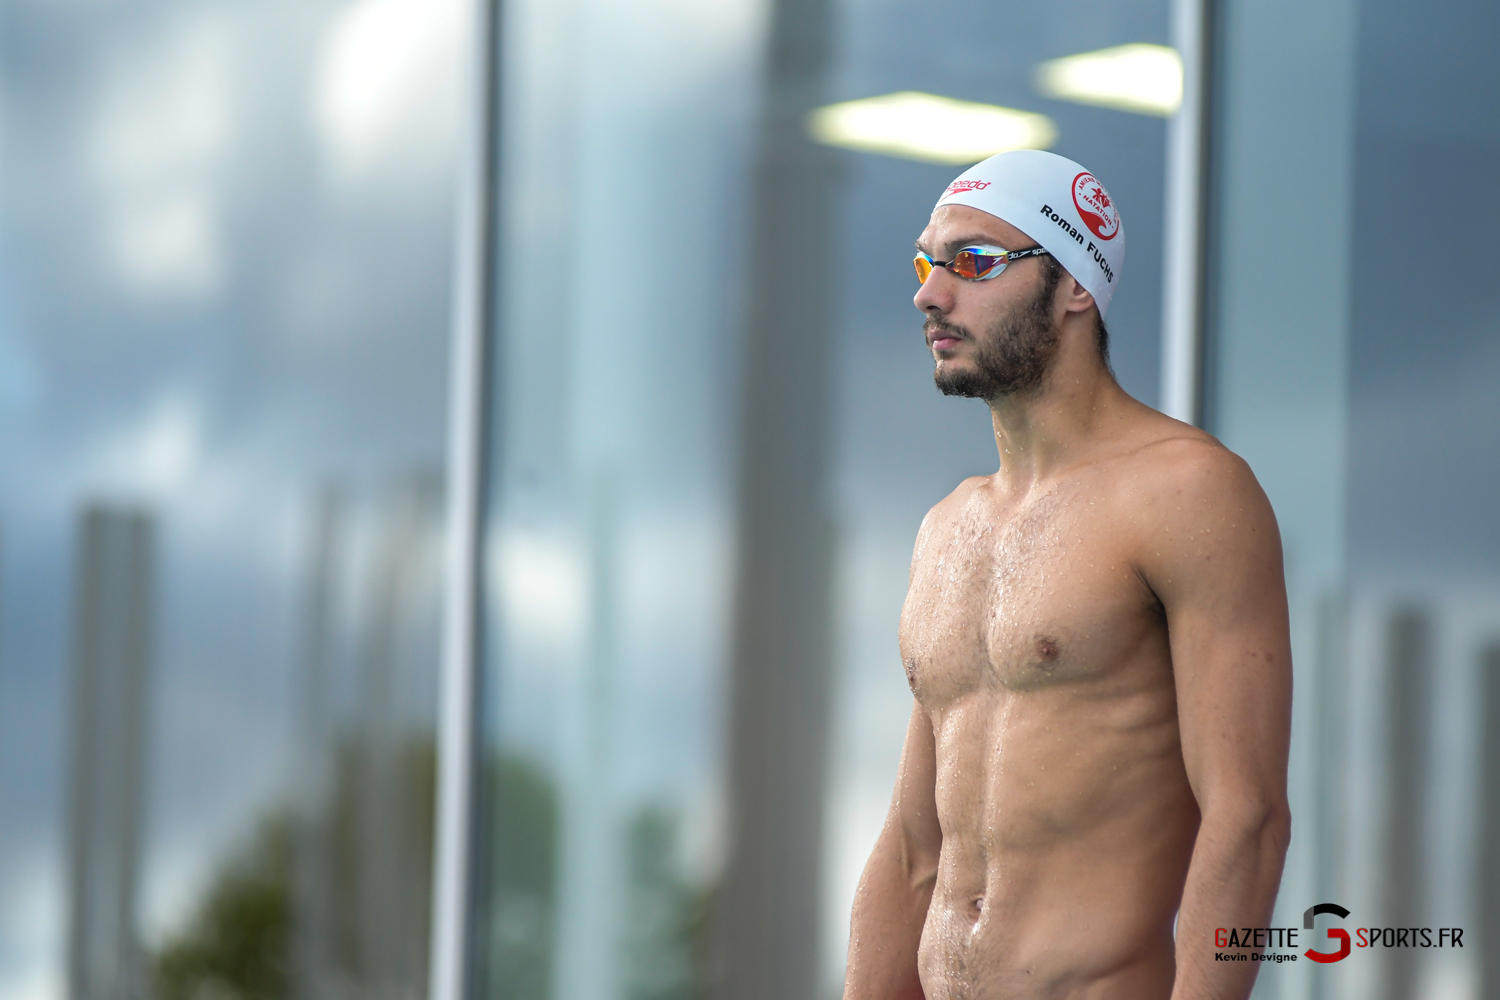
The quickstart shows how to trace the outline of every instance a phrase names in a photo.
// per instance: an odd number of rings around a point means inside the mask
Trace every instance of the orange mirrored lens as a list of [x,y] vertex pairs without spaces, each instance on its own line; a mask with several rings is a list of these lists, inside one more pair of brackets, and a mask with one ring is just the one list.
[[[1004,254],[993,255],[976,253],[972,250],[966,249],[958,252],[952,261],[944,264],[951,272],[961,277],[972,280],[985,277],[997,272],[996,268],[1003,269],[1008,262],[1008,255]],[[914,260],[914,266],[920,282],[925,283],[937,263],[925,254],[919,254]]]
[[1004,256],[998,256],[978,254],[968,249],[957,252],[952,263],[952,269],[956,274],[969,279],[976,279],[988,273],[998,265],[1003,265],[1008,259]]

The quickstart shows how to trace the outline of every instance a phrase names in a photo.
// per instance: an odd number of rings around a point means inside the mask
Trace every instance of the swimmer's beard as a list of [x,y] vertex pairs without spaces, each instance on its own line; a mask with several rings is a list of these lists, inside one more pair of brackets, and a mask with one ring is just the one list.
[[989,400],[1033,391],[1041,385],[1055,357],[1061,331],[1052,322],[1051,309],[1058,280],[1053,272],[1042,284],[1033,300],[1000,320],[988,330],[984,338],[977,338],[967,329],[935,316],[930,318],[923,328],[930,344],[938,330],[975,344],[972,367],[958,369],[940,364],[934,370],[934,384],[945,395]]

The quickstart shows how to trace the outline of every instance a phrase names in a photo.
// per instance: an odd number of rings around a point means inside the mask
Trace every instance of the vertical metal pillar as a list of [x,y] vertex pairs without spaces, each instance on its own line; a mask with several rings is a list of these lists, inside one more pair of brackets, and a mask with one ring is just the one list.
[[1482,651],[1479,664],[1482,695],[1483,721],[1481,729],[1482,755],[1479,768],[1481,793],[1478,871],[1480,875],[1478,890],[1479,918],[1476,939],[1480,944],[1480,988],[1476,994],[1482,1000],[1500,1000],[1500,949],[1495,943],[1500,940],[1500,641],[1493,641]]
[[1160,409],[1172,417],[1197,425],[1204,423],[1204,367],[1209,174],[1212,102],[1213,0],[1172,0],[1171,36],[1183,64],[1183,94],[1181,108],[1168,124],[1164,235],[1163,290]]
[[385,503],[380,522],[358,666],[355,731],[358,752],[354,770],[355,834],[354,924],[359,978],[366,998],[409,998],[420,993],[426,972],[418,946],[430,893],[430,870],[413,871],[413,860],[427,854],[419,786],[413,769],[414,733],[401,710],[404,690],[410,688],[411,659],[400,654],[415,624],[424,551],[423,541],[440,514],[440,484],[428,470],[417,468],[402,475]]
[[298,807],[294,865],[293,1000],[320,1000],[336,990],[335,933],[331,869],[333,852],[329,839],[331,794],[334,782],[334,741],[330,691],[334,665],[334,620],[340,566],[343,558],[346,512],[343,496],[337,488],[329,484],[318,495],[310,534],[302,683],[299,711],[300,761],[296,778]]
[[[1385,773],[1387,778],[1386,831],[1382,917],[1384,926],[1407,927],[1422,925],[1424,856],[1422,832],[1426,801],[1425,791],[1430,779],[1428,744],[1433,673],[1431,627],[1427,614],[1415,608],[1397,608],[1389,619],[1387,637],[1387,752]],[[1409,1000],[1416,995],[1417,952],[1409,948],[1382,949],[1386,963],[1383,983],[1385,1000]]]
[[719,996],[727,1000],[812,1000],[817,980],[817,912],[831,628],[832,520],[827,490],[830,455],[834,287],[819,269],[786,263],[815,258],[831,237],[835,216],[836,154],[810,142],[804,130],[807,112],[823,102],[832,31],[829,0],[776,0],[772,9],[767,86],[754,191],[750,304],[744,351],[738,496],[739,522],[731,711],[732,735],[733,842],[718,916],[722,958]]
[[85,508],[80,523],[73,690],[69,883],[68,995],[73,1000],[133,1000],[145,987],[135,909],[140,862],[145,773],[147,693],[150,651],[153,527],[149,514],[98,505]]
[[481,576],[485,471],[495,287],[496,201],[499,129],[499,0],[471,0],[468,127],[458,192],[446,506],[445,593],[430,983],[430,1000],[463,1000],[471,994],[476,953],[475,910],[477,801],[481,731]]

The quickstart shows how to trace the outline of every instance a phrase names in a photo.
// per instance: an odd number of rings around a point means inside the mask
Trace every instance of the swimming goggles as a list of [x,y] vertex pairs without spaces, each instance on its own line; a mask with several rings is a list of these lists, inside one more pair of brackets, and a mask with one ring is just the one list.
[[951,261],[937,261],[925,252],[919,252],[913,261],[920,282],[924,283],[935,267],[942,267],[963,278],[971,280],[984,280],[998,276],[1011,261],[1031,256],[1048,254],[1047,250],[1040,246],[1017,251],[1009,251],[995,246],[977,245],[963,248],[956,253]]

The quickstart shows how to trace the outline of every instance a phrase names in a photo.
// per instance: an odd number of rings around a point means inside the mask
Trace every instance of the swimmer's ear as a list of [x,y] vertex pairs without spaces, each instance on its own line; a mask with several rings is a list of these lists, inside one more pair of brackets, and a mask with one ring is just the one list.
[[1058,295],[1066,312],[1086,312],[1095,305],[1095,300],[1091,293],[1086,289],[1068,272],[1064,270],[1058,286]]

